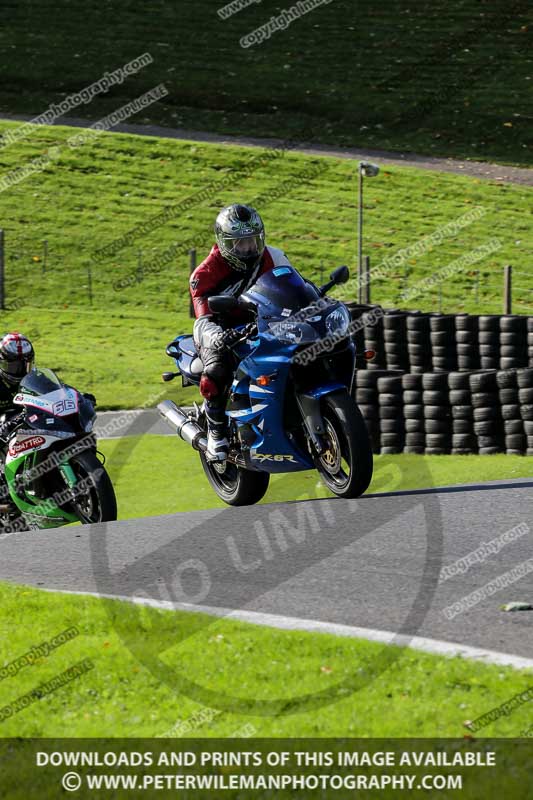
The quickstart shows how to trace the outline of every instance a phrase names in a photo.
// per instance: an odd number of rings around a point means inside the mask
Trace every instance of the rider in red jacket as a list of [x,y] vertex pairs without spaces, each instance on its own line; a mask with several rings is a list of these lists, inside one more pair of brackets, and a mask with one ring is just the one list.
[[[208,438],[207,459],[214,461],[224,461],[227,457],[228,447],[225,410],[227,393],[232,379],[232,359],[229,347],[241,336],[231,327],[223,327],[214,320],[208,305],[209,296],[224,294],[238,296],[247,290],[260,275],[276,267],[289,264],[283,251],[265,245],[265,230],[260,216],[254,208],[240,204],[235,204],[221,210],[215,222],[216,243],[207,258],[196,268],[190,279],[190,289],[196,317],[193,334],[204,367],[200,385],[208,426]],[[228,324],[239,324],[239,317],[232,317]]]

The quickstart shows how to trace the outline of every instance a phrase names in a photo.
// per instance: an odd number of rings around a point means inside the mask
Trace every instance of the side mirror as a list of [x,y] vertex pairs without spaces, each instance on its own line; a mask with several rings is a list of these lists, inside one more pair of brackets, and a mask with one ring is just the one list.
[[349,279],[349,268],[346,266],[340,266],[331,273],[330,278],[334,285],[342,284],[346,283]]
[[324,296],[333,286],[347,282],[349,278],[349,270],[347,266],[341,266],[332,272],[330,276],[330,281],[318,289],[320,296]]
[[179,347],[177,342],[173,341],[166,348],[166,353],[169,357],[177,359],[179,357],[180,353]]
[[238,299],[229,295],[220,295],[211,297],[208,300],[208,305],[210,310],[215,313],[227,313],[233,311],[238,307],[239,303]]

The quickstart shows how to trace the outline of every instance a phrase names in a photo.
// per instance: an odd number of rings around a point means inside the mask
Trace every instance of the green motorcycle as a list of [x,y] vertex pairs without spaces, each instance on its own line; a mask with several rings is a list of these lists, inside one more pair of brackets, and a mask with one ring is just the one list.
[[86,524],[111,521],[117,519],[117,508],[114,488],[102,462],[98,459],[93,428],[96,416],[91,396],[86,396],[61,381],[51,369],[35,369],[22,380],[13,404],[22,407],[17,422],[2,455],[4,480],[0,486],[0,534],[34,528],[52,528],[75,522]]

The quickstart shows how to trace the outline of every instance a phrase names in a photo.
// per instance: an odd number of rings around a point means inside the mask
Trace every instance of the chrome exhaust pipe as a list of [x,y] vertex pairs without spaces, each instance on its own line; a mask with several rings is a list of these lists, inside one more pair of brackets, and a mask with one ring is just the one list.
[[170,400],[163,400],[157,407],[160,414],[184,441],[195,449],[205,451],[207,448],[207,441],[205,433],[201,427]]

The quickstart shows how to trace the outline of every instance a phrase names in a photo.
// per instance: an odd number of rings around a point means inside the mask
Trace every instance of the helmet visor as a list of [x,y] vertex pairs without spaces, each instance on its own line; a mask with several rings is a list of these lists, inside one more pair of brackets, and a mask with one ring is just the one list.
[[264,236],[261,234],[250,236],[237,238],[225,235],[222,238],[224,248],[229,253],[239,258],[249,258],[261,256],[264,250]]
[[13,361],[4,360],[0,365],[2,370],[6,375],[17,379],[21,379],[31,372],[33,365],[33,357],[28,357]]

